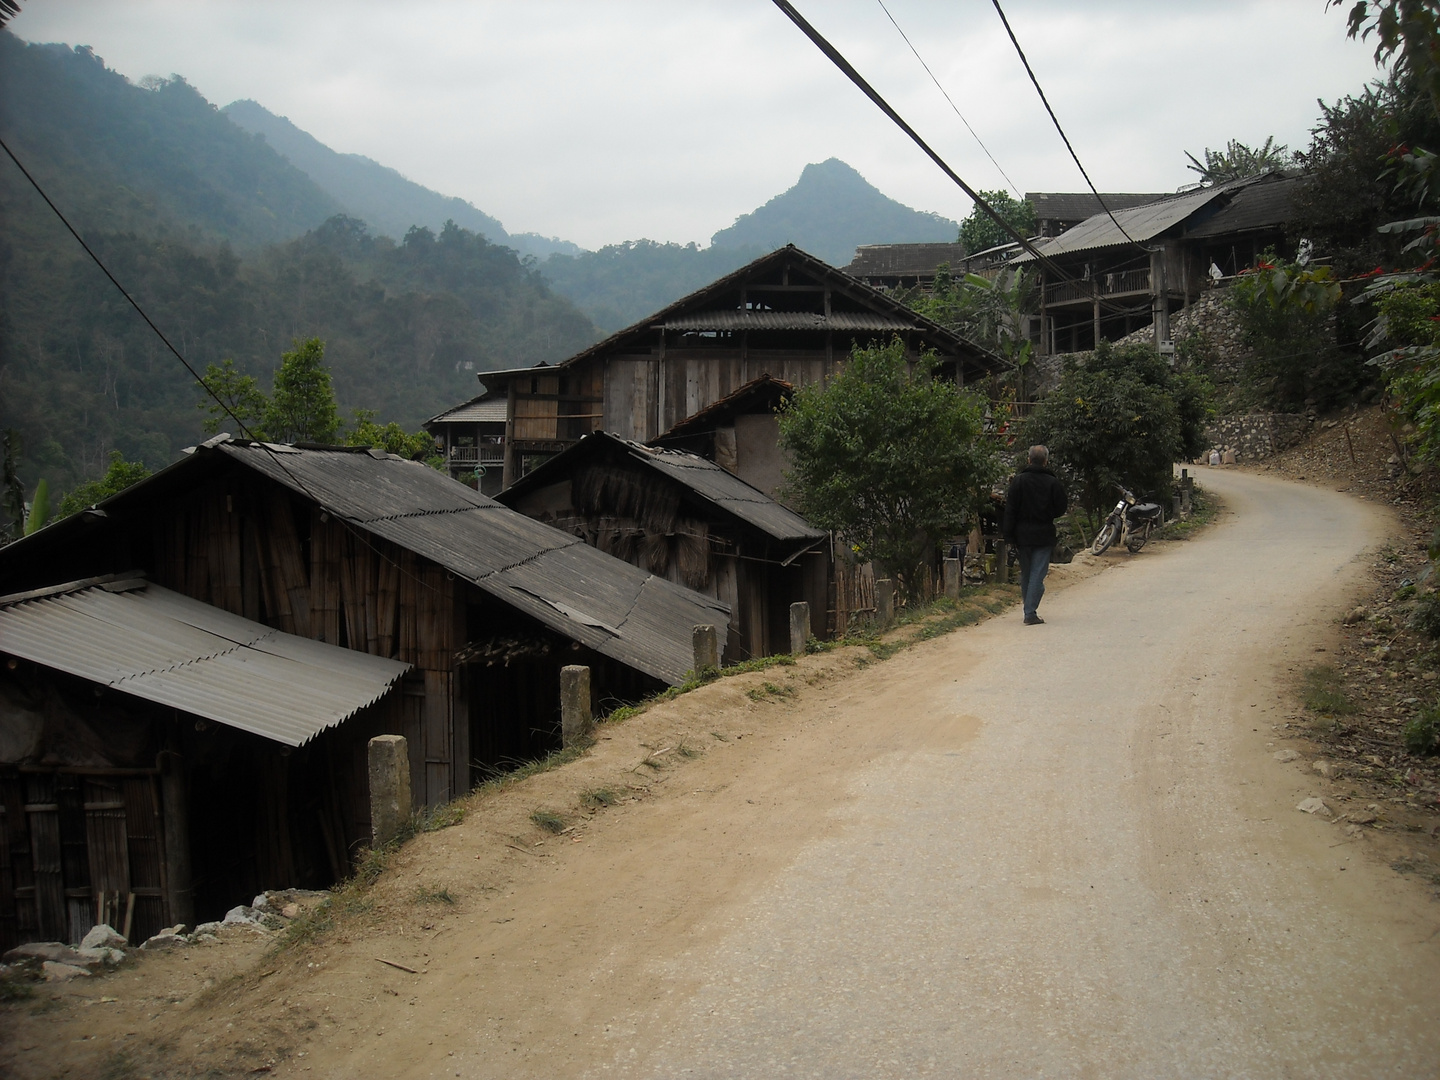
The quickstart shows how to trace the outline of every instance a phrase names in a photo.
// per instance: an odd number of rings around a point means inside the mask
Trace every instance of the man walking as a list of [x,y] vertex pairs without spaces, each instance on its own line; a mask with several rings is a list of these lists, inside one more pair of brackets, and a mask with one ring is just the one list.
[[1027,467],[1014,477],[1007,492],[1002,533],[1005,539],[1017,548],[1020,568],[1020,583],[1025,625],[1033,625],[1045,622],[1037,612],[1057,535],[1053,520],[1067,511],[1068,500],[1063,484],[1048,467],[1049,453],[1044,445],[1029,448]]

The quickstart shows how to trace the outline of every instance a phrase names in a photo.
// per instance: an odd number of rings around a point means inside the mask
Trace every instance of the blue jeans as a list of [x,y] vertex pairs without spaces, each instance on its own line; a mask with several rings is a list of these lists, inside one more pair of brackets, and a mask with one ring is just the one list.
[[1036,617],[1038,605],[1044,593],[1044,579],[1048,571],[1053,550],[1051,546],[1037,547],[1021,546],[1017,548],[1020,574],[1020,585],[1024,614],[1027,619]]

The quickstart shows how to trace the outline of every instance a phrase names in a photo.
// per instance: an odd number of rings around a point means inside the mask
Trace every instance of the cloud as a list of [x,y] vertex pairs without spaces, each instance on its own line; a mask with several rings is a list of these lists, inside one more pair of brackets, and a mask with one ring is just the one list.
[[[284,3],[71,0],[25,6],[11,28],[25,40],[88,44],[126,76],[180,73],[216,104],[252,97],[340,151],[365,154],[441,192],[465,197],[515,231],[536,231],[593,246],[633,238],[706,242],[710,234],[794,183],[805,163],[840,156],[893,198],[958,219],[969,212],[969,202],[768,3],[532,0],[523,4],[414,0],[404,5],[331,0]],[[1101,190],[1170,190],[1187,181],[1184,152],[1269,136],[1301,148],[1318,113],[1315,101],[1354,92],[1375,74],[1368,49],[1344,38],[1344,18],[1315,2],[1199,4],[1011,2],[1006,11],[1068,133]],[[1049,123],[989,3],[885,2],[1007,173],[1027,190],[1080,190],[1084,184]],[[933,86],[875,0],[804,1],[799,6],[971,184],[988,189],[1006,185]]]

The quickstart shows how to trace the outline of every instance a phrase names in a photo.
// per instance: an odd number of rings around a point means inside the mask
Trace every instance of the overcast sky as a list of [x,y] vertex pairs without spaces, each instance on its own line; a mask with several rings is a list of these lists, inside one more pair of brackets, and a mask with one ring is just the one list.
[[[337,150],[364,154],[443,194],[463,196],[513,230],[558,236],[591,247],[639,237],[706,244],[711,234],[794,183],[805,164],[839,156],[892,198],[960,220],[970,202],[766,0],[446,2],[127,0],[26,0],[11,29],[25,40],[88,45],[128,78],[180,73],[216,105],[250,97]],[[1343,12],[1325,10],[1325,0],[1234,2],[1009,0],[1007,14],[1078,153],[1101,191],[1169,191],[1191,179],[1184,154],[1235,139],[1260,144],[1268,135],[1301,149],[1318,114],[1316,103],[1357,91],[1375,72],[1368,48],[1345,39]],[[1083,190],[1083,182],[1050,124],[988,0],[885,0],[888,7],[1019,191]],[[1009,186],[950,109],[875,0],[796,0],[796,4],[973,186],[989,189]]]

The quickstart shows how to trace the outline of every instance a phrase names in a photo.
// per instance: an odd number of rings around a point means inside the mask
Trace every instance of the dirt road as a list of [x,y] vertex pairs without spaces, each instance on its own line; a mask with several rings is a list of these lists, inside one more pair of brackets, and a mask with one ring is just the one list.
[[[586,760],[526,782],[521,795],[407,847],[400,872],[380,888],[370,930],[348,932],[235,989],[176,1003],[186,1060],[273,1065],[273,1076],[340,1077],[1400,1077],[1436,1076],[1440,1060],[1440,903],[1366,851],[1369,841],[1295,806],[1318,791],[1298,764],[1274,760],[1284,741],[1271,726],[1294,709],[1288,683],[1316,658],[1389,517],[1348,495],[1231,472],[1204,475],[1229,505],[1224,521],[1194,541],[1144,553],[1056,592],[1042,605],[1046,626],[1022,627],[1017,610],[822,686],[828,656],[760,675],[724,680],[611,730]],[[634,774],[642,800],[602,811],[537,848],[533,807],[575,805],[578,791]],[[642,768],[644,757],[669,751],[675,766]],[[456,902],[426,906],[417,885]]]

